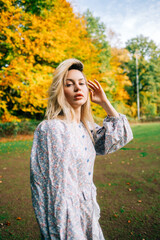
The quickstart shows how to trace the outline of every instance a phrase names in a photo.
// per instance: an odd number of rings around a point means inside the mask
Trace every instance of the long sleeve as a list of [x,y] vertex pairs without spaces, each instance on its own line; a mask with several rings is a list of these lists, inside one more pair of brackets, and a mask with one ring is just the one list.
[[39,224],[41,233],[41,238],[46,240],[50,239],[54,240],[58,239],[62,239],[59,224],[65,225],[66,217],[65,187],[65,175],[66,173],[65,168],[66,164],[64,159],[68,159],[64,155],[66,151],[64,148],[68,145],[65,141],[61,139],[61,134],[59,134],[59,130],[56,128],[49,129],[47,121],[43,121],[38,127],[35,132],[34,137],[33,145],[31,154],[30,169],[30,178],[32,197],[32,201],[38,224]]
[[103,124],[103,126],[101,127],[97,125],[96,128],[96,132],[94,135],[95,146],[96,154],[98,155],[102,155],[112,153],[116,151],[124,146],[133,139],[133,134],[128,121],[125,115],[119,113],[119,117],[108,116],[104,119]]

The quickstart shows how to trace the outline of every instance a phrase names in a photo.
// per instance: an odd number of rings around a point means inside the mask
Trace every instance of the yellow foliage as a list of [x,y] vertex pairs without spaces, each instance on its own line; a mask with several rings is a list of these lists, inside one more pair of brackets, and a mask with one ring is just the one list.
[[13,121],[17,122],[21,122],[21,120],[17,117],[12,115],[7,111],[5,111],[1,118],[1,121],[4,122],[15,122]]
[[[9,113],[7,111],[6,104],[13,104],[12,111],[20,111],[33,115],[42,112],[47,103],[47,91],[52,79],[52,74],[56,65],[57,66],[64,59],[73,57],[78,58],[84,62],[86,67],[85,72],[88,78],[97,76],[98,72],[97,61],[98,63],[98,53],[92,44],[91,40],[87,38],[87,34],[84,19],[76,16],[73,12],[73,10],[69,3],[64,0],[59,0],[55,1],[54,6],[50,11],[43,9],[43,16],[38,16],[25,12],[20,8],[11,4],[14,2],[9,0],[4,2],[7,10],[1,12],[1,17],[0,26],[1,32],[6,39],[5,42],[12,49],[6,58],[9,63],[9,65],[3,67],[0,73],[1,85],[5,94],[5,100],[2,108],[5,112],[3,119],[10,119]],[[10,89],[8,93],[6,89]],[[3,57],[1,53],[0,57]]]
[[[49,10],[43,9],[43,14],[39,16],[29,13],[24,12],[23,9],[13,4],[16,1],[8,0],[1,0],[5,5],[5,10],[2,10],[0,18],[0,29],[6,44],[9,50],[5,59],[9,64],[3,66],[0,72],[0,82],[3,92],[0,92],[1,97],[4,96],[0,106],[4,113],[2,117],[3,121],[8,121],[16,119],[10,115],[14,112],[19,112],[32,115],[39,113],[43,113],[47,103],[47,91],[52,79],[52,74],[56,66],[62,61],[68,58],[78,58],[83,62],[85,67],[84,71],[87,78],[92,80],[95,78],[101,82],[103,89],[113,95],[113,100],[125,102],[129,97],[123,87],[131,84],[127,76],[123,72],[121,65],[123,62],[128,61],[128,54],[125,50],[112,48],[112,56],[110,60],[110,70],[102,73],[100,71],[101,65],[99,59],[99,55],[101,51],[96,48],[87,34],[85,19],[75,14],[70,4],[65,0],[54,0],[54,7]],[[103,117],[107,114],[102,109],[102,107],[92,105],[93,112],[96,116]],[[4,55],[2,51],[0,58],[3,59]],[[8,104],[10,107],[10,113],[7,109]]]
[[123,101],[125,104],[125,100],[129,99],[129,96],[127,92],[124,88],[126,86],[131,86],[132,84],[127,75],[121,67],[122,63],[129,61],[129,57],[128,52],[126,49],[122,49],[112,48],[111,51],[111,56],[110,63],[111,69],[108,75],[109,79],[114,79],[115,86],[114,91],[114,95],[113,93],[114,98],[112,98],[116,101]]

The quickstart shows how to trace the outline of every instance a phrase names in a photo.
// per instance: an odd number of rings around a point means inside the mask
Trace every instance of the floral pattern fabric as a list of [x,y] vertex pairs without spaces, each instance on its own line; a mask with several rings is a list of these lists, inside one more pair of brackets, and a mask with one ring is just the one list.
[[119,113],[119,117],[113,117],[107,116],[104,120],[103,127],[96,125],[96,134],[94,134],[94,145],[85,127],[82,122],[78,123],[74,122],[69,123],[58,119],[49,120],[45,120],[40,123],[35,131],[31,155],[30,168],[30,178],[33,206],[41,234],[41,239],[48,240],[105,240],[99,223],[100,211],[99,206],[96,200],[96,188],[93,182],[93,177],[94,163],[96,155],[108,154],[116,151],[132,140],[133,136],[131,128],[125,115]]

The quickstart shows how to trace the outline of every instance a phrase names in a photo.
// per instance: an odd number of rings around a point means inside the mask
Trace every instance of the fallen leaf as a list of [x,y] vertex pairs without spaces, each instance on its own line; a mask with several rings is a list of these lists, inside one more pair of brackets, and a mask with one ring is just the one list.
[[21,217],[17,217],[16,220],[21,220]]
[[128,223],[131,223],[131,220],[128,220]]
[[141,201],[143,200],[138,200],[139,203],[143,202]]
[[1,184],[3,182],[1,181],[0,181]]
[[131,187],[130,189],[129,187],[128,191],[132,191]]
[[130,183],[128,182],[125,184],[130,185]]
[[8,220],[7,222],[6,220],[5,225],[10,226],[11,224]]

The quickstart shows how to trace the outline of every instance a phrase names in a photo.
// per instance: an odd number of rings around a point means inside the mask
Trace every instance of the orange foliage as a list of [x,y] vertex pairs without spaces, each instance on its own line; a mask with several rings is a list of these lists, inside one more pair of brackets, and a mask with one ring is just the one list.
[[[121,67],[121,64],[126,61],[128,56],[126,50],[116,49],[112,49],[112,56],[110,60],[110,70],[106,72],[101,73],[100,69],[101,65],[99,59],[101,50],[96,48],[93,44],[87,33],[85,20],[74,13],[70,4],[65,0],[54,0],[54,6],[49,10],[44,8],[41,15],[37,15],[25,12],[22,7],[13,4],[16,0],[1,0],[6,7],[1,11],[0,22],[0,30],[4,45],[4,49],[0,54],[0,59],[5,62],[0,71],[0,86],[1,84],[0,96],[2,100],[0,103],[1,112],[3,121],[19,120],[14,115],[31,117],[37,114],[44,114],[44,110],[47,104],[47,91],[52,79],[52,74],[56,66],[62,61],[68,58],[78,58],[83,62],[85,67],[84,71],[88,79],[98,79],[105,91],[113,95],[113,100],[125,102],[129,97],[123,86],[131,84],[128,78]],[[102,107],[92,104],[94,114],[99,117],[103,117],[107,114],[100,108]]]
[[132,84],[128,77],[126,73],[124,73],[123,64],[124,63],[129,61],[129,58],[128,51],[125,49],[111,48],[110,68],[108,72],[106,72],[106,77],[108,80],[108,84],[106,87],[106,93],[107,91],[110,96],[111,100],[112,105],[113,104],[117,111],[128,115],[129,113],[129,107],[126,103],[127,101],[130,97],[126,90],[125,91],[125,86],[131,86]]
[[111,53],[112,56],[110,62],[111,67],[110,78],[113,78],[115,81],[116,87],[115,85],[114,94],[114,99],[118,101],[124,101],[130,98],[127,92],[124,88],[126,86],[130,86],[132,85],[126,73],[124,73],[124,71],[122,67],[121,66],[123,63],[129,61],[129,57],[128,52],[126,49],[122,49],[112,48]]
[[[95,77],[99,73],[98,68],[98,53],[91,41],[87,36],[84,19],[76,16],[73,12],[73,10],[69,3],[64,0],[56,0],[53,8],[49,11],[45,9],[43,11],[43,15],[38,16],[30,13],[25,13],[21,8],[12,6],[12,0],[5,2],[7,10],[1,12],[0,28],[6,43],[11,50],[5,60],[9,61],[9,65],[3,66],[1,73],[0,71],[1,85],[3,90],[0,94],[3,100],[1,103],[1,107],[4,113],[3,121],[9,119],[8,114],[7,106],[12,104],[11,114],[19,111],[33,115],[36,113],[43,113],[47,103],[46,99],[48,88],[52,80],[52,73],[58,64],[65,59],[74,57],[82,60],[85,64],[85,72],[88,78]],[[9,90],[10,92],[5,92]]]

